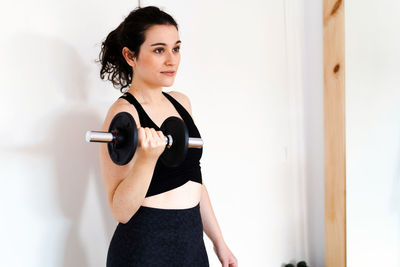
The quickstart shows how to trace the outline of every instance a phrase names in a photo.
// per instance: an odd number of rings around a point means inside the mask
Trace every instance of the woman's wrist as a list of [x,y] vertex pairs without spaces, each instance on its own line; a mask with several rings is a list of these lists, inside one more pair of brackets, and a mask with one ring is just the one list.
[[221,237],[217,239],[214,241],[213,242],[214,246],[216,247],[220,247],[226,245],[226,244],[222,236]]

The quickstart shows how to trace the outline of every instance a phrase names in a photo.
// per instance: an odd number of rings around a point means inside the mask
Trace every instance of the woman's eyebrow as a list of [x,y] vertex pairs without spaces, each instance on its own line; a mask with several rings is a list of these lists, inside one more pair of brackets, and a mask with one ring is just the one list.
[[[164,43],[153,43],[155,44],[151,44],[151,46],[162,45],[166,46],[166,44]],[[175,44],[181,43],[181,40],[178,40],[178,42],[177,40]]]

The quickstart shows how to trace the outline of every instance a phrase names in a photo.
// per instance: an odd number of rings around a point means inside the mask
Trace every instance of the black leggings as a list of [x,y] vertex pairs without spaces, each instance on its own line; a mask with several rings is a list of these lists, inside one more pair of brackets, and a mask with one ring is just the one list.
[[141,206],[129,221],[125,224],[119,223],[114,233],[108,250],[107,259],[107,267],[161,267],[165,266],[172,267],[209,267],[209,262],[203,238],[203,226],[200,211],[200,202],[195,207],[184,209],[163,209]]

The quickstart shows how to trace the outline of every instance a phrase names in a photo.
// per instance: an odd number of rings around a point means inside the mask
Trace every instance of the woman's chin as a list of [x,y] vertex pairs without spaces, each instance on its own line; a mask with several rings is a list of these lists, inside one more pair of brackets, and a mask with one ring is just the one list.
[[162,84],[163,87],[168,87],[173,85],[174,83],[174,79],[169,79],[171,80],[166,81],[165,80]]

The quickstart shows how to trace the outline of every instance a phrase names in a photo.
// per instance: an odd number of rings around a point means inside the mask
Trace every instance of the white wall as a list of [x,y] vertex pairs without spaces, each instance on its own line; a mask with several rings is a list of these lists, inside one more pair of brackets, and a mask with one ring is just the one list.
[[400,24],[400,3],[396,1],[385,0],[378,3],[362,1],[347,1],[345,6],[346,22],[346,137],[347,213],[347,267],[370,266],[400,266],[400,157],[400,82],[399,69],[400,54],[399,50],[400,44],[399,30]]
[[[323,266],[323,225],[322,146],[322,85],[320,3],[307,11],[302,1],[254,1],[239,1],[142,1],[142,6],[157,5],[172,15],[179,24],[182,43],[180,71],[173,86],[164,90],[179,90],[191,98],[194,118],[205,143],[202,159],[203,177],[226,242],[239,261],[240,266],[279,266],[290,261],[307,260],[311,266]],[[4,4],[0,12],[1,42],[1,108],[0,197],[2,216],[0,223],[1,266],[104,266],[109,243],[116,225],[108,209],[97,158],[97,145],[85,143],[84,136],[85,131],[99,129],[108,108],[120,94],[110,83],[99,80],[99,68],[94,62],[100,50],[100,43],[136,5],[136,1],[121,1],[112,5],[104,1],[22,1]],[[220,266],[209,239],[204,235],[211,266]]]
[[324,199],[324,135],[323,76],[323,56],[322,1],[318,0],[305,0],[301,2],[303,24],[300,36],[302,39],[302,64],[300,69],[302,72],[302,82],[303,92],[300,97],[302,102],[304,136],[303,153],[300,159],[304,167],[303,171],[304,179],[301,184],[304,186],[305,220],[306,241],[305,247],[307,258],[310,258],[310,266],[315,267],[325,266]]

